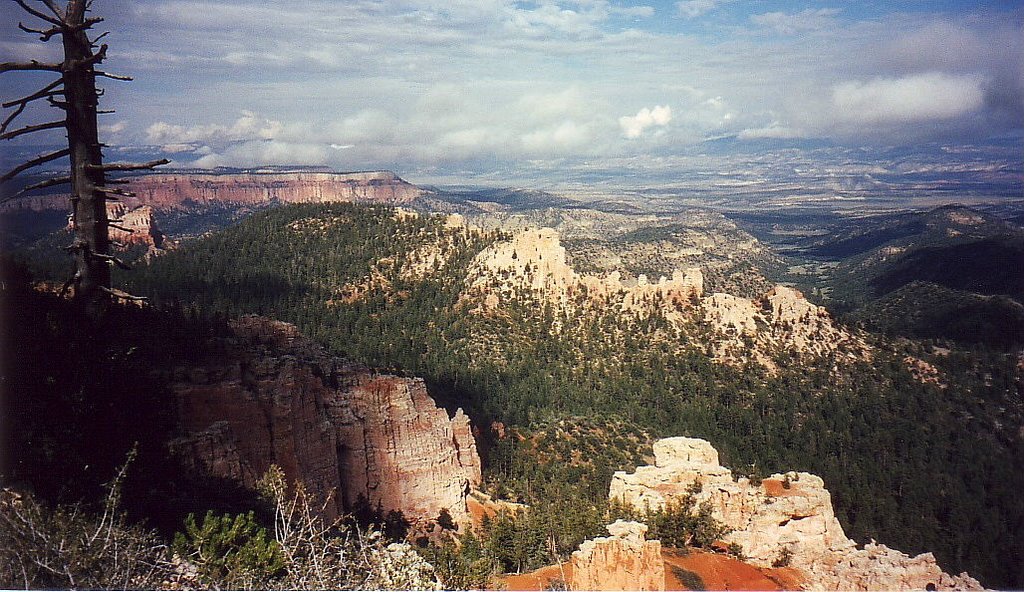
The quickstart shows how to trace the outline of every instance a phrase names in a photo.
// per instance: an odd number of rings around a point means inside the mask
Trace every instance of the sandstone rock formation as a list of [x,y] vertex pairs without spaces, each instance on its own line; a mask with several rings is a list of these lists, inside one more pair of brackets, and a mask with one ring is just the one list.
[[665,302],[677,307],[688,306],[691,298],[701,296],[703,289],[703,276],[698,268],[675,271],[671,278],[662,277],[656,282],[651,282],[642,274],[635,283],[624,282],[618,272],[613,272],[604,277],[577,274],[567,261],[566,252],[556,231],[550,228],[524,230],[514,235],[510,240],[498,242],[478,254],[470,268],[468,284],[471,292],[486,293],[483,303],[485,309],[492,309],[514,294],[526,290],[546,300],[567,305],[578,295],[593,303],[616,305],[625,311],[642,311],[656,302]]
[[661,277],[655,283],[642,274],[634,281],[625,281],[617,270],[603,276],[577,273],[570,264],[557,232],[549,227],[522,231],[483,250],[473,261],[467,279],[468,290],[464,299],[477,303],[477,312],[490,313],[509,300],[525,296],[537,302],[548,302],[573,313],[602,312],[610,309],[644,318],[656,311],[671,325],[679,330],[701,318],[711,332],[710,350],[718,361],[740,365],[752,360],[771,371],[775,369],[774,356],[783,351],[805,356],[825,356],[838,353],[846,359],[856,360],[868,356],[867,344],[860,338],[835,324],[827,310],[810,302],[796,289],[778,285],[756,300],[722,293],[704,295],[704,276],[698,267],[674,271],[671,278]]
[[386,510],[401,510],[409,519],[434,518],[446,508],[457,521],[469,521],[465,499],[471,487],[479,483],[481,467],[469,420],[460,409],[451,417],[434,403],[421,380],[382,375],[331,356],[305,338],[291,325],[258,317],[244,317],[232,324],[236,337],[215,346],[200,364],[176,370],[173,385],[184,435],[170,444],[173,451],[184,461],[215,476],[237,480],[251,487],[273,463],[279,465],[290,480],[301,480],[311,492],[323,497],[337,492],[326,511],[332,516],[353,508],[360,496]]
[[804,571],[809,588],[830,590],[921,589],[931,585],[940,589],[981,589],[980,584],[968,575],[952,576],[941,571],[930,552],[913,557],[873,542],[861,549],[846,536],[833,511],[830,495],[819,477],[806,473],[776,474],[755,486],[746,478],[733,479],[731,471],[719,465],[718,453],[707,441],[681,437],[662,440],[654,444],[655,465],[640,467],[634,473],[616,472],[611,483],[610,495],[636,507],[657,509],[670,500],[692,494],[698,504],[710,504],[714,517],[733,530],[725,541],[741,544],[744,554],[757,564],[768,567],[785,553],[791,554],[790,565]]
[[[136,197],[122,197],[120,203],[130,210],[146,204],[157,210],[165,210],[214,204],[257,205],[273,202],[293,203],[363,202],[395,205],[408,204],[425,192],[388,171],[345,173],[315,172],[295,172],[195,173],[158,173],[129,177],[125,190],[136,193]],[[0,205],[0,212],[17,209],[46,210],[69,210],[68,194],[54,194],[28,196]]]
[[645,541],[644,536],[648,529],[643,523],[619,520],[607,527],[611,536],[584,541],[572,555],[569,587],[574,590],[665,590],[665,574],[660,541]]
[[155,174],[132,177],[126,188],[136,194],[138,202],[159,209],[173,209],[193,205],[204,205],[222,203],[255,205],[275,201],[286,203],[360,202],[396,205],[409,203],[424,192],[418,188],[407,183],[392,172],[379,171],[375,172],[345,173],[309,172],[213,174]]
[[749,358],[770,369],[775,369],[770,354],[781,349],[802,355],[823,356],[842,351],[851,360],[869,355],[867,346],[861,338],[834,324],[827,310],[810,302],[796,289],[778,284],[758,300],[754,300],[721,293],[711,294],[701,300],[701,308],[716,337],[712,345],[716,359],[727,362],[743,362]]
[[118,202],[107,204],[108,218],[115,222],[116,226],[110,227],[109,232],[110,239],[124,245],[141,244],[148,246],[151,252],[168,247],[165,237],[155,221],[153,208],[149,206],[141,206],[131,209]]

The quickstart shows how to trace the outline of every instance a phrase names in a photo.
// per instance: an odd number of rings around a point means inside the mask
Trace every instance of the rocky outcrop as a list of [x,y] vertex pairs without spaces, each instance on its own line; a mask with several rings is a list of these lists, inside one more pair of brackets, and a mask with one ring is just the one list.
[[567,305],[576,301],[579,295],[586,303],[618,306],[624,311],[642,311],[657,303],[669,303],[675,307],[689,306],[691,299],[700,296],[703,290],[703,276],[698,268],[674,271],[671,278],[662,277],[656,282],[652,282],[644,275],[639,276],[636,282],[624,282],[619,272],[613,272],[603,277],[579,274],[568,264],[565,248],[561,245],[558,233],[549,227],[522,231],[505,241],[500,241],[479,253],[471,265],[468,283],[471,293],[482,295],[483,310],[495,309],[502,302],[518,293],[527,291],[545,300]]
[[619,520],[607,527],[611,537],[601,537],[583,542],[577,551],[572,554],[569,587],[574,590],[665,590],[665,574],[660,541],[648,541],[643,538],[649,527],[641,523]]
[[465,496],[480,480],[480,462],[468,417],[459,409],[452,417],[432,401],[422,380],[378,374],[331,356],[299,334],[292,325],[256,317],[244,317],[232,324],[236,337],[216,345],[201,363],[176,370],[173,385],[184,435],[171,443],[172,450],[184,461],[215,476],[232,479],[252,487],[272,463],[281,467],[290,480],[301,480],[312,493],[322,497],[336,493],[325,511],[333,516],[353,508],[362,497],[372,505],[402,511],[409,519],[434,518],[445,508],[458,521],[468,521]]
[[782,350],[809,356],[825,356],[841,352],[848,359],[859,359],[868,356],[868,347],[861,338],[835,324],[827,310],[810,302],[795,288],[778,285],[756,300],[720,293],[712,294],[701,299],[701,309],[715,336],[712,345],[715,358],[728,363],[742,363],[750,359],[773,371],[772,353]]
[[163,249],[169,246],[164,235],[157,225],[152,206],[141,206],[131,209],[120,203],[114,202],[107,205],[108,219],[112,220],[117,225],[109,227],[109,236],[111,240],[126,246],[134,244],[141,244],[149,247],[150,252]]
[[274,173],[192,174],[154,174],[130,178],[127,189],[135,193],[138,203],[165,210],[197,205],[224,204],[257,205],[270,202],[295,203],[357,202],[396,205],[410,203],[423,193],[420,189],[406,182],[393,173],[385,171],[352,173],[302,172]]
[[968,575],[953,576],[943,573],[930,553],[912,557],[874,542],[861,549],[846,536],[834,513],[830,495],[820,477],[807,473],[776,474],[756,485],[745,478],[734,479],[730,470],[719,465],[718,452],[706,441],[692,438],[670,438],[654,443],[655,465],[640,467],[633,473],[615,472],[609,495],[638,508],[659,508],[671,500],[693,495],[698,505],[709,504],[714,517],[732,530],[725,540],[741,545],[744,554],[757,565],[768,566],[788,554],[790,565],[805,572],[808,588],[830,590],[923,589],[930,585],[939,589],[981,589],[980,584]]

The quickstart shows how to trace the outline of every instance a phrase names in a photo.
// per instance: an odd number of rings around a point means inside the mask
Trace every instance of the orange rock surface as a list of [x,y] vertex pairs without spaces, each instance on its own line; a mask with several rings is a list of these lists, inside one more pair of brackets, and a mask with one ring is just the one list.
[[665,563],[666,590],[689,590],[678,577],[675,568],[693,572],[699,576],[708,590],[791,590],[800,589],[801,583],[799,573],[790,568],[772,569],[759,568],[726,555],[705,552],[691,549],[687,555],[676,549],[666,549],[662,552]]
[[[704,583],[707,590],[800,590],[802,583],[799,572],[791,568],[770,569],[760,568],[743,562],[729,556],[691,549],[687,555],[675,548],[664,548],[661,555],[664,563],[665,591],[680,591],[689,590],[680,580],[673,568],[682,569],[696,573]],[[529,573],[508,575],[500,579],[507,590],[539,591],[548,589],[559,581],[572,581],[573,572],[571,562],[560,565],[547,566]]]

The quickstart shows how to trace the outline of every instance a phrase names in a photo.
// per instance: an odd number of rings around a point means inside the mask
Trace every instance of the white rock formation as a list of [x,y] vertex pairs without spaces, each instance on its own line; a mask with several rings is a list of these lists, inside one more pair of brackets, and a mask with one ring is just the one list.
[[609,495],[640,509],[656,509],[673,500],[692,494],[699,505],[710,504],[714,517],[733,530],[726,537],[726,542],[738,543],[751,561],[762,566],[770,566],[786,550],[791,556],[790,565],[806,572],[809,589],[851,590],[924,588],[930,584],[940,589],[981,589],[980,584],[968,575],[953,576],[943,573],[930,553],[912,557],[882,545],[870,544],[861,549],[846,535],[834,514],[830,495],[820,477],[807,473],[776,474],[755,486],[746,477],[734,481],[731,471],[719,465],[718,453],[708,442],[698,439],[678,437],[661,440],[654,445],[655,465],[640,467],[633,473],[615,472]]

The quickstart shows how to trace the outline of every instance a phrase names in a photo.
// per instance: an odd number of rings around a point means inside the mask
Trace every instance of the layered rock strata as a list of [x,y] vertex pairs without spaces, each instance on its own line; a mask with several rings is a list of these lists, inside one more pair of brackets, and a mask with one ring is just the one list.
[[133,244],[139,244],[146,245],[151,251],[163,249],[167,246],[165,236],[158,226],[154,217],[154,209],[149,206],[141,206],[131,209],[120,203],[115,202],[107,205],[108,219],[114,221],[115,226],[109,227],[109,238],[126,246]]
[[698,505],[710,504],[714,517],[732,530],[725,541],[741,544],[745,555],[758,565],[768,566],[788,555],[790,565],[806,572],[808,588],[828,590],[919,589],[927,588],[970,590],[982,589],[978,582],[966,574],[952,576],[943,572],[930,552],[913,557],[873,542],[860,549],[845,534],[834,514],[830,495],[820,477],[804,472],[777,474],[755,485],[745,478],[734,479],[730,470],[719,465],[718,452],[705,440],[679,437],[661,440],[654,444],[655,465],[639,467],[634,473],[615,472],[609,495],[638,508],[660,508],[669,502],[692,494]]
[[420,189],[406,182],[393,173],[386,171],[353,173],[302,172],[280,173],[194,174],[154,174],[131,178],[127,188],[136,194],[140,203],[154,206],[159,209],[173,209],[186,206],[219,203],[254,205],[274,201],[289,203],[364,202],[395,205],[410,203],[423,193]]
[[574,590],[616,590],[665,591],[665,574],[660,541],[648,541],[643,538],[649,527],[641,523],[619,520],[607,527],[611,537],[601,537],[583,542],[577,551],[572,554],[569,587]]
[[172,450],[184,461],[215,476],[236,480],[251,488],[272,464],[280,465],[289,479],[302,481],[311,492],[323,498],[335,493],[325,511],[330,517],[352,509],[361,498],[386,510],[401,510],[409,519],[436,518],[445,509],[458,521],[469,521],[465,500],[470,488],[480,482],[480,462],[468,417],[460,409],[451,417],[431,399],[422,380],[378,374],[331,356],[305,338],[291,325],[256,317],[244,317],[231,325],[237,337],[218,344],[202,363],[176,370],[173,385],[184,435],[171,443]]
[[[120,197],[121,202],[129,209],[148,204],[159,211],[218,204],[257,205],[273,202],[296,203],[361,202],[397,205],[410,203],[425,192],[389,171],[372,171],[351,173],[309,172],[185,173],[155,173],[127,178],[126,190],[135,193],[135,197]],[[22,198],[0,206],[0,211],[19,209],[44,210],[69,208],[68,194],[49,194]]]

